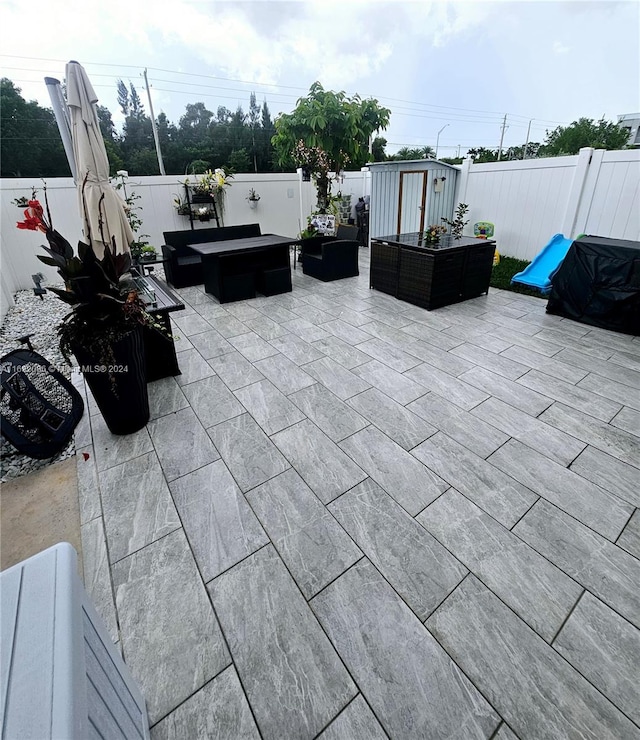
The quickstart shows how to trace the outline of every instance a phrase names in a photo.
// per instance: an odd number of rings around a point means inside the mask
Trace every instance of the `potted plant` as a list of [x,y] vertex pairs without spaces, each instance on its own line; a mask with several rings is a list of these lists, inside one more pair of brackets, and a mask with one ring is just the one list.
[[155,261],[157,258],[157,253],[155,247],[148,244],[141,247],[140,252],[139,260],[143,262],[147,261]]
[[189,203],[185,202],[180,196],[174,195],[173,204],[177,211],[178,215],[187,216],[191,215],[191,209]]
[[256,209],[258,201],[260,200],[260,195],[256,193],[255,188],[250,188],[249,194],[246,198],[248,202],[251,209]]
[[185,184],[190,185],[193,194],[191,199],[193,203],[202,202],[209,202],[217,196],[222,196],[225,188],[231,186],[229,181],[233,176],[229,174],[222,168],[217,168],[213,170],[210,169],[199,175],[197,180],[192,185],[187,177]]
[[94,252],[91,235],[87,235],[88,243],[79,242],[76,254],[68,241],[53,228],[45,187],[46,216],[39,200],[30,200],[24,212],[25,219],[17,224],[18,228],[43,231],[49,246],[43,248],[48,255],[38,257],[42,262],[57,269],[65,284],[64,289],[50,286],[49,290],[72,308],[57,328],[62,353],[69,363],[74,355],[110,431],[115,434],[128,434],[143,428],[149,418],[145,360],[142,330],[146,325],[161,330],[138,296],[129,274],[131,259],[129,253],[118,254],[106,243],[103,258],[99,259]]
[[[215,210],[222,221],[224,214],[224,198],[225,188],[230,187],[233,175],[229,174],[224,168],[218,168],[214,170],[210,169],[195,177],[199,178],[192,182],[187,177],[182,183],[187,190],[188,200],[193,204],[215,204]],[[208,221],[212,214],[212,209],[207,207],[208,215],[201,209],[194,210],[193,215],[197,217],[202,221]]]
[[464,226],[470,222],[467,219],[465,222],[464,217],[469,209],[468,205],[463,203],[459,203],[455,213],[455,217],[453,221],[449,220],[443,216],[441,220],[446,224],[451,227],[451,234],[455,240],[462,239]]

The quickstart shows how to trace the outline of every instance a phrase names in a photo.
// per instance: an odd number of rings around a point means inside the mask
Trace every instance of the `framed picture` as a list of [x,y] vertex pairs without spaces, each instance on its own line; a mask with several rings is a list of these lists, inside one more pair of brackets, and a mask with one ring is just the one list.
[[318,231],[320,235],[327,236],[331,236],[335,235],[335,216],[328,214],[314,214],[311,218],[310,225]]

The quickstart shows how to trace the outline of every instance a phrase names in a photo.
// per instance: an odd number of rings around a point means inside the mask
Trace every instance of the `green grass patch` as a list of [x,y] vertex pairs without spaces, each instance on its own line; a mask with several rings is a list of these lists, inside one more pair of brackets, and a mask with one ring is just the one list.
[[493,267],[491,280],[490,283],[491,287],[546,299],[548,298],[542,295],[540,291],[520,284],[512,284],[511,279],[514,275],[524,270],[531,262],[511,257],[501,256],[499,264]]

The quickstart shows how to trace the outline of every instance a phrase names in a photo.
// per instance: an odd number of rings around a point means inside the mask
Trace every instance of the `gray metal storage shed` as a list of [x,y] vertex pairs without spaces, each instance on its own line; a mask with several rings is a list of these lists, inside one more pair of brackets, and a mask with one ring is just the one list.
[[456,167],[436,160],[424,160],[420,160],[368,163],[371,173],[370,219],[369,232],[371,238],[400,233],[415,232],[425,230],[429,225],[442,223],[441,218],[453,219],[456,188],[459,171]]

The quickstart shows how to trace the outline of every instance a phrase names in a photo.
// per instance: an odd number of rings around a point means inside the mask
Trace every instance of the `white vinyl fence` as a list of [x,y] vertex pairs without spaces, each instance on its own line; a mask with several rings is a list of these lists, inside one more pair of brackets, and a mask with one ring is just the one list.
[[494,223],[498,252],[531,261],[555,233],[563,233],[568,239],[582,233],[640,241],[640,150],[607,151],[583,148],[578,155],[562,157],[477,164],[468,159],[462,165],[456,201],[469,204],[467,234],[472,235],[474,222],[487,221]]
[[[306,217],[315,209],[316,191],[312,182],[301,182],[297,173],[273,173],[269,174],[237,174],[226,191],[223,223],[229,225],[258,222],[263,233],[273,233],[295,237],[306,224]],[[45,283],[61,281],[56,271],[37,260],[37,255],[45,253],[38,247],[46,241],[42,233],[18,230],[15,223],[23,218],[23,211],[11,203],[16,197],[30,196],[32,187],[41,189],[37,196],[43,201],[41,179],[0,179],[0,218],[2,226],[0,237],[1,317],[5,315],[16,291],[33,287],[32,275],[39,272],[45,275]],[[135,203],[141,208],[140,215],[143,223],[138,233],[148,235],[147,240],[159,251],[164,242],[163,231],[190,229],[189,216],[179,216],[173,205],[175,196],[184,197],[183,176],[130,177],[126,186],[128,194],[134,193],[140,197]],[[47,179],[47,192],[54,227],[75,246],[82,236],[76,188],[71,178]],[[332,193],[352,194],[352,200],[369,193],[370,184],[368,171],[345,173],[342,183],[333,183]],[[250,209],[247,199],[251,187],[261,196],[255,210]],[[194,228],[211,227],[211,223],[194,221]]]
[[[584,148],[575,156],[478,164],[466,159],[462,166],[455,202],[469,203],[467,234],[473,234],[473,224],[479,220],[495,223],[495,237],[501,254],[532,260],[556,232],[572,238],[581,233],[640,241],[640,150],[605,151]],[[228,225],[259,222],[263,232],[296,236],[315,206],[315,188],[311,182],[302,183],[296,173],[237,175],[227,192],[224,223]],[[0,238],[1,312],[3,317],[17,290],[33,287],[31,275],[42,271],[49,281],[57,278],[55,271],[36,260],[43,234],[16,230],[15,223],[23,214],[11,202],[14,198],[30,194],[32,186],[42,186],[38,179],[2,179],[0,183],[0,215],[2,230]],[[173,176],[130,177],[128,188],[140,196],[142,226],[139,233],[148,234],[150,243],[158,248],[163,244],[162,231],[190,228],[188,217],[178,216],[173,204],[174,196],[184,194],[179,181],[185,178]],[[81,237],[79,212],[75,188],[71,178],[47,181],[50,204],[55,227],[74,244]],[[355,197],[370,193],[370,172],[347,172],[342,184],[332,189]],[[246,199],[251,187],[261,196],[256,210],[251,210]],[[211,226],[197,223],[195,228]]]

